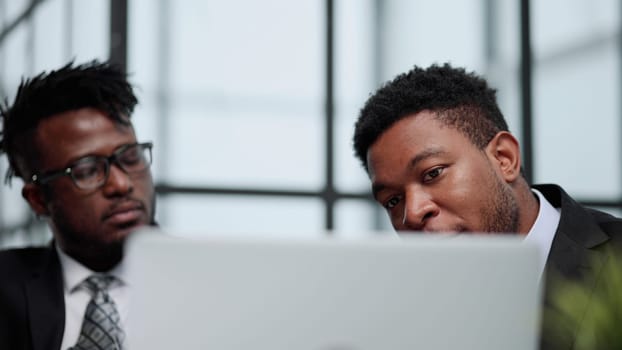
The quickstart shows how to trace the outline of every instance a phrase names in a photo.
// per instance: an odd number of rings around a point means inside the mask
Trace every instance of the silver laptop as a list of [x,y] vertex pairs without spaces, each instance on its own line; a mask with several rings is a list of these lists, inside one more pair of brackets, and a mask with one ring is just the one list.
[[130,349],[295,350],[450,349],[536,349],[539,324],[540,291],[538,286],[537,247],[508,236],[456,236],[434,237],[413,235],[399,239],[376,238],[354,239],[261,239],[213,237],[202,239],[173,237],[157,231],[137,233],[128,243],[126,255],[132,281],[132,298],[128,326],[128,344]]

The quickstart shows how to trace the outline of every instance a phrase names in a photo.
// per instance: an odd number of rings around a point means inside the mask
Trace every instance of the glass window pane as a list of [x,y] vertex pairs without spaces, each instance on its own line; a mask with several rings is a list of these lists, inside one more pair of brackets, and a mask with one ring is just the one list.
[[363,237],[375,232],[394,232],[387,214],[378,204],[362,200],[339,200],[335,206],[335,234],[344,237]]
[[[33,13],[32,17],[20,23],[2,43],[0,54],[5,68],[2,72],[7,95],[12,96],[22,77],[37,74],[44,70],[56,69],[74,59],[77,64],[95,59],[104,60],[108,58],[109,16],[109,1],[104,0],[82,1],[72,1],[73,6],[69,8],[65,0],[50,0],[41,3]],[[14,21],[26,8],[26,1],[6,1],[4,5],[7,11],[5,23]],[[68,12],[72,12],[71,21],[68,16]],[[68,28],[72,29],[70,33],[66,32]]]
[[359,161],[355,158],[352,146],[352,139],[354,127],[358,114],[370,92],[376,86],[375,57],[374,32],[375,28],[373,24],[376,20],[373,1],[346,0],[335,2],[335,94],[335,166],[335,185],[341,191],[369,191],[369,180]]
[[169,195],[158,197],[158,220],[163,229],[174,234],[193,236],[225,235],[234,236],[293,237],[316,237],[324,234],[324,203],[317,199],[277,197],[224,196],[220,195]]
[[618,199],[622,194],[622,177],[619,102],[620,91],[619,2],[611,0],[596,2],[584,0],[568,1],[556,1],[534,2],[533,15],[533,43],[535,60],[534,93],[534,140],[535,182],[559,182],[570,194],[588,199]]
[[268,98],[279,96],[285,103],[298,100],[315,102],[322,97],[324,47],[323,42],[324,9],[323,2],[312,0],[295,1],[281,0],[268,0],[259,2],[242,0],[226,1],[172,1],[170,10],[171,42],[171,63],[173,88],[186,94],[207,93],[214,98],[231,98],[235,97]]
[[[171,1],[136,0],[128,1],[128,64],[131,80],[139,86],[138,92],[140,96],[149,96],[155,103],[158,90],[162,88],[159,84],[163,83],[167,78],[164,71],[160,71],[160,66],[162,65],[168,51],[167,42],[164,36],[168,28],[169,21],[161,22],[166,10],[163,6]],[[141,103],[152,102],[141,99]],[[151,118],[156,117],[152,114]]]
[[522,144],[521,105],[520,70],[520,1],[502,1],[490,0],[485,2],[489,7],[485,12],[489,17],[484,20],[489,22],[490,28],[484,35],[488,43],[485,71],[478,72],[485,76],[491,86],[497,90],[497,101],[512,133]]
[[168,137],[170,141],[166,153],[168,166],[164,175],[172,183],[192,184],[206,186],[265,187],[318,189],[322,187],[323,155],[322,129],[312,112],[300,111],[298,115],[293,115],[285,111],[257,109],[230,113],[224,109],[216,110],[209,108],[192,108],[182,102],[173,106],[170,113],[176,117],[169,129]]
[[18,86],[23,75],[31,74],[31,62],[27,58],[33,54],[30,50],[32,48],[27,44],[31,29],[28,25],[22,24],[14,29],[9,36],[5,38],[0,47],[0,55],[2,55],[4,67],[2,71],[3,87],[12,102]]
[[0,236],[0,249],[40,246],[49,245],[52,239],[52,235],[47,225],[42,221],[38,221],[29,226],[21,226],[16,230],[8,231],[4,230]]
[[80,63],[96,59],[105,60],[109,58],[110,10],[110,0],[91,0],[87,1],[73,1],[72,46],[74,51],[72,57],[75,61]]
[[547,63],[539,64],[534,83],[534,132],[535,182],[552,182],[559,183],[570,193],[580,198],[617,199],[622,195],[621,152],[619,106],[619,51],[613,42],[611,46]]
[[571,47],[579,48],[583,46],[590,47],[597,41],[616,40],[619,23],[619,1],[613,0],[602,0],[598,1],[584,0],[549,0],[545,1],[531,1],[533,51],[539,57],[556,54]]
[[[67,22],[64,1],[61,0],[43,1],[34,13],[34,39],[35,55],[33,56],[34,64],[33,71],[38,72],[44,70],[56,69],[68,62],[69,58],[65,56],[65,36],[66,30],[65,26]],[[57,25],[49,25],[52,23],[57,23]]]
[[446,0],[423,0],[417,1],[401,0],[380,1],[383,7],[380,48],[382,54],[382,80],[391,79],[396,75],[412,68],[415,64],[423,66],[450,61],[453,65],[466,67],[472,70],[480,70],[484,67],[483,32],[483,1],[479,0],[458,1]]
[[27,9],[31,2],[30,0],[4,0],[2,4],[3,5],[2,9],[6,12],[0,15],[6,22],[12,22],[15,20]]
[[[215,1],[171,2],[170,17],[171,55],[169,68],[171,85],[166,98],[170,99],[168,117],[171,121],[164,133],[170,140],[167,144],[167,173],[162,175],[171,183],[192,183],[205,186],[240,186],[318,189],[323,186],[323,97],[322,92],[324,79],[323,42],[323,2],[276,0],[253,2],[239,1]],[[277,10],[285,15],[275,16]]]

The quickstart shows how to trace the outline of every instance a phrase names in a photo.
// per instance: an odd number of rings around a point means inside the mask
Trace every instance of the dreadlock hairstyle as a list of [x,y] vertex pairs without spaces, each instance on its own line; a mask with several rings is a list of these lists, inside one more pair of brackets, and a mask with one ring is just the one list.
[[57,70],[42,73],[32,78],[22,80],[12,105],[6,100],[0,104],[0,115],[2,119],[2,129],[0,141],[0,152],[6,153],[9,163],[4,182],[9,183],[14,176],[26,179],[31,166],[39,157],[33,146],[34,133],[40,121],[57,114],[72,110],[90,107],[101,111],[114,121],[126,125],[130,125],[129,119],[138,101],[124,71],[119,67],[108,62],[99,62],[95,60],[84,64],[76,65],[72,62]]

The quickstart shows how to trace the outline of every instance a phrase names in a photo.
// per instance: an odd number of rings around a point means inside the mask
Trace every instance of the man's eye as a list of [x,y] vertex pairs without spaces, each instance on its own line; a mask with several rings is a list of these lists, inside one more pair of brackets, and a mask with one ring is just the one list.
[[400,197],[394,196],[396,197],[392,197],[387,201],[385,202],[383,206],[387,209],[391,209],[395,207],[399,202],[400,201]]
[[142,161],[141,153],[140,153],[136,151],[130,151],[132,152],[127,152],[122,154],[122,155],[119,159],[119,161],[125,165],[133,165]]
[[432,181],[435,178],[439,176],[443,172],[445,168],[443,167],[438,167],[431,170],[424,174],[423,181],[426,182]]
[[79,180],[86,179],[94,177],[99,176],[100,168],[96,162],[89,162],[87,163],[80,164],[72,168],[72,173],[73,177]]

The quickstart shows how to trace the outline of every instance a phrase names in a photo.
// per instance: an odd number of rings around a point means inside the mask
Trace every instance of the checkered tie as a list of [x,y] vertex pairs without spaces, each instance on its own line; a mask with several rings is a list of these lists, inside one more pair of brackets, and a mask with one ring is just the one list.
[[107,292],[107,288],[115,280],[115,276],[95,274],[87,278],[81,285],[86,288],[91,292],[92,298],[87,306],[79,338],[76,344],[71,350],[121,350],[125,336],[123,329],[120,326],[120,317],[114,302]]

